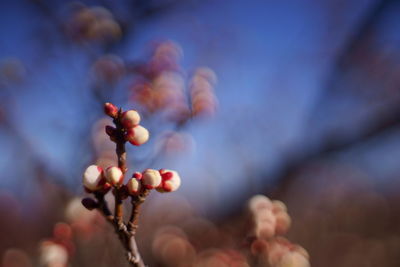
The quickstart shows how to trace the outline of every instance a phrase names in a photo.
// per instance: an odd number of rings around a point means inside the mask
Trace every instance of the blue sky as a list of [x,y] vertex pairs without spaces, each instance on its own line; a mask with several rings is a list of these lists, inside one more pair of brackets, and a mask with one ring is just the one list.
[[[162,15],[139,21],[132,31],[126,33],[126,39],[123,44],[115,46],[113,53],[130,60],[143,59],[152,40],[170,39],[179,43],[184,51],[183,65],[188,72],[199,66],[207,66],[215,70],[218,76],[216,91],[219,101],[219,109],[216,117],[208,121],[195,122],[186,130],[193,135],[196,144],[195,152],[159,162],[180,171],[184,180],[181,193],[190,197],[193,202],[205,199],[217,203],[229,196],[261,191],[267,182],[265,174],[270,174],[270,180],[286,156],[318,141],[318,134],[311,135],[316,139],[307,139],[310,118],[325,86],[326,81],[338,54],[364,16],[378,2],[373,0],[338,1],[254,1],[248,2],[236,0],[228,1],[189,1],[175,7]],[[31,141],[39,157],[43,158],[54,168],[65,174],[61,179],[78,193],[80,177],[76,177],[89,159],[85,155],[86,146],[77,146],[77,139],[85,134],[84,130],[98,118],[99,112],[90,112],[98,107],[93,104],[89,90],[88,67],[90,62],[84,49],[76,45],[65,44],[65,37],[28,2],[2,2],[0,21],[1,29],[0,58],[16,57],[23,61],[27,69],[27,80],[21,85],[8,88],[15,100],[11,115],[20,132]],[[17,145],[10,142],[10,138],[1,133],[0,143],[4,152],[0,159],[0,169],[5,169],[14,159]],[[381,24],[383,40],[395,38],[395,34],[387,24],[394,25],[399,22],[384,18]],[[12,174],[3,171],[0,186],[12,189],[21,178],[15,179]],[[348,101],[350,106],[358,102],[345,94],[344,98],[336,100],[325,107],[328,111]],[[317,121],[316,132],[320,133],[317,127],[329,127],[333,124],[342,122],[338,117],[330,117],[328,121]],[[29,168],[21,167],[19,177],[29,175]],[[249,170],[256,170],[263,175],[249,177]],[[121,16],[130,16],[120,7]],[[56,14],[62,14],[63,8],[55,9]],[[47,38],[38,38],[42,33]],[[158,168],[163,166],[147,166]],[[79,164],[77,157],[82,159]]]

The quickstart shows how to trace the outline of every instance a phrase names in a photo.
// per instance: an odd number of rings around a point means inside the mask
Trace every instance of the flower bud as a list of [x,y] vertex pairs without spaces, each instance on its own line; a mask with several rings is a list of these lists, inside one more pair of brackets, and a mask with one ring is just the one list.
[[282,211],[285,212],[287,211],[287,207],[286,206],[282,201],[277,200],[273,200],[272,203],[273,208],[272,208],[274,213],[277,213]]
[[277,235],[282,235],[286,233],[290,227],[291,223],[291,219],[289,215],[285,212],[284,213],[283,211],[276,214],[275,213],[276,221],[276,228],[275,230]]
[[143,175],[141,175],[143,174],[139,172],[135,172],[132,176],[132,178],[136,178],[137,180],[141,180]]
[[81,202],[84,207],[89,210],[92,210],[98,207],[98,205],[96,201],[94,199],[90,198],[83,198]]
[[181,183],[181,179],[179,175],[176,171],[163,169],[159,171],[161,175],[162,179],[162,183],[160,185],[157,189],[157,191],[162,192],[171,192],[175,191],[179,188]]
[[112,166],[113,167],[108,167],[105,172],[105,178],[107,182],[114,186],[119,186],[122,184],[123,180],[123,174],[120,168]]
[[104,104],[104,110],[105,114],[113,118],[116,118],[118,114],[118,108],[114,105],[110,103],[108,103],[108,102]]
[[136,178],[132,178],[127,182],[128,193],[132,195],[138,195],[140,193],[141,189],[141,185],[140,180],[139,182]]
[[272,208],[272,204],[271,200],[267,197],[263,195],[255,195],[249,200],[248,204],[249,210],[253,213],[257,213],[261,210],[271,210]]
[[275,235],[276,221],[275,215],[269,210],[265,210],[255,215],[254,219],[255,223],[255,235],[259,238],[267,239]]
[[159,171],[152,169],[146,169],[143,173],[142,180],[141,180],[143,185],[148,189],[153,189],[157,187],[161,184],[162,180],[162,178],[159,172]]
[[131,143],[133,145],[139,146],[147,142],[149,138],[149,133],[147,129],[139,125],[136,126],[128,129],[125,136],[125,139]]
[[111,138],[109,139],[115,142],[116,140],[116,128],[115,128],[111,126],[107,125],[106,127],[105,125],[105,130],[106,134]]
[[98,190],[102,188],[104,184],[104,182],[103,171],[101,167],[94,165],[90,165],[85,171],[83,175],[83,179],[82,181],[85,188],[90,192]]
[[279,267],[310,267],[310,264],[308,259],[303,255],[299,253],[295,252],[287,252],[289,253],[284,254],[279,262],[276,266]]
[[68,253],[67,249],[63,246],[52,241],[45,241],[40,244],[40,256],[39,258],[40,262],[40,266],[67,266],[68,262]]
[[128,129],[130,128],[138,125],[140,121],[140,116],[138,112],[134,110],[130,110],[123,112],[123,113],[121,117],[121,122],[124,128]]

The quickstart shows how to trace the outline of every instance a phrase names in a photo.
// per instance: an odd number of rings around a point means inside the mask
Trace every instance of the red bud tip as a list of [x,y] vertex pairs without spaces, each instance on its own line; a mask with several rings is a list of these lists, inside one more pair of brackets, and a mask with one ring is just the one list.
[[173,173],[171,172],[166,172],[162,174],[163,181],[164,180],[169,180],[173,177]]
[[113,118],[116,118],[118,114],[118,108],[114,105],[110,103],[105,103],[104,106],[104,110],[105,114]]
[[142,178],[142,173],[138,172],[135,172],[132,176],[132,178],[134,178],[138,180],[141,180]]

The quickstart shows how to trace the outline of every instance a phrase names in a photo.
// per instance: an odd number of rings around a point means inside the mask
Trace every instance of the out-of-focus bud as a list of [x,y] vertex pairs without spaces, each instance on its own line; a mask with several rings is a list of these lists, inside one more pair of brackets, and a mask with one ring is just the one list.
[[105,114],[113,118],[116,118],[118,113],[118,108],[114,105],[111,103],[105,103],[104,106],[104,110]]
[[112,41],[119,39],[122,33],[122,31],[119,25],[115,20],[111,19],[102,19],[94,22],[91,26],[88,32],[88,37],[92,39],[97,39],[97,40],[105,42]]
[[214,93],[214,85],[218,79],[215,74],[210,68],[198,68],[192,78],[190,83],[190,87],[192,107],[192,111],[194,116],[203,115],[209,116],[214,114],[216,109],[217,104],[217,100]]
[[140,125],[138,125],[134,127],[128,129],[125,135],[125,139],[133,145],[138,146],[139,146],[147,142],[149,138],[149,134],[148,130]]
[[181,179],[179,175],[176,171],[163,169],[159,171],[161,175],[162,179],[162,183],[160,185],[157,189],[157,191],[162,192],[171,192],[175,191],[179,188],[181,183]]
[[83,179],[82,181],[85,188],[89,191],[96,191],[102,188],[104,184],[104,182],[103,171],[101,167],[94,165],[90,165],[85,171],[83,175]]
[[273,208],[272,206],[272,208],[274,213],[277,213],[282,211],[285,212],[287,211],[287,208],[285,204],[281,201],[277,200],[273,200],[272,203]]
[[123,181],[123,174],[121,169],[117,167],[113,166],[109,167],[108,167],[105,172],[105,178],[107,182],[114,186],[118,186],[122,185]]
[[140,193],[141,189],[141,185],[140,180],[139,182],[136,178],[132,178],[127,182],[128,193],[132,195],[138,195]]
[[267,239],[275,235],[276,219],[275,215],[269,210],[263,210],[263,211],[256,214],[255,214],[254,218],[255,224],[255,234],[257,237]]
[[252,254],[255,255],[261,254],[266,252],[267,251],[267,247],[268,245],[266,241],[261,239],[257,239],[252,242],[251,247],[250,249]]
[[12,248],[6,249],[2,256],[2,261],[1,259],[0,265],[4,267],[32,267],[33,265],[29,257],[26,252],[20,249]]
[[278,267],[310,267],[310,264],[308,259],[303,255],[299,253],[295,252],[289,252],[285,254],[284,254],[281,259],[277,265],[274,266]]
[[128,110],[123,113],[121,117],[121,122],[124,128],[128,129],[138,125],[140,122],[140,118],[141,120],[139,113],[135,110]]
[[276,221],[276,226],[275,230],[276,234],[281,235],[285,234],[288,230],[290,227],[291,223],[291,219],[289,215],[285,212],[280,212],[276,214],[275,213]]
[[143,173],[142,180],[141,180],[143,185],[148,189],[152,189],[156,188],[161,184],[162,180],[162,178],[159,172],[159,171],[152,169],[146,169]]
[[115,20],[110,12],[104,8],[100,7],[93,7],[89,8],[84,6],[82,6],[73,13],[67,25],[67,30],[71,36],[78,41],[98,41],[105,42],[114,41],[120,37],[122,33],[120,25]]
[[63,222],[60,222],[56,223],[53,229],[53,236],[55,239],[60,241],[65,240],[71,240],[73,235],[71,226],[68,224]]
[[83,198],[81,202],[84,207],[89,210],[92,210],[98,207],[98,205],[96,201],[91,198]]
[[119,57],[114,55],[105,55],[96,60],[93,64],[91,68],[92,75],[96,82],[101,83],[105,83],[112,84],[120,80],[123,76],[125,72],[125,68],[123,60]]
[[263,195],[255,195],[249,200],[248,205],[249,209],[252,213],[256,213],[260,210],[265,209],[269,210],[272,209],[272,204],[271,200],[267,197]]
[[67,249],[63,246],[50,241],[45,241],[41,243],[40,248],[40,260],[41,266],[67,266],[68,262],[68,253]]

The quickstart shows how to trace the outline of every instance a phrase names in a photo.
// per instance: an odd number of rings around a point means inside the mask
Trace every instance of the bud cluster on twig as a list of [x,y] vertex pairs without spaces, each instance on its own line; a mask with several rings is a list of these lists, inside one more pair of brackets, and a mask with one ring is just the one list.
[[[134,266],[145,266],[138,250],[135,238],[136,230],[138,226],[137,221],[140,206],[153,188],[160,192],[170,192],[175,191],[180,187],[181,179],[179,175],[176,171],[164,169],[158,170],[150,169],[146,169],[142,172],[134,172],[129,180],[124,184],[125,175],[127,171],[126,162],[126,158],[125,143],[128,142],[135,146],[139,146],[147,142],[149,138],[149,134],[148,130],[139,124],[141,119],[139,113],[134,110],[123,111],[110,103],[104,104],[104,113],[114,119],[113,120],[115,127],[109,125],[105,127],[105,131],[112,141],[116,143],[116,152],[118,160],[118,166],[110,166],[103,170],[100,166],[91,165],[83,172],[83,186],[88,193],[93,193],[96,199],[86,198],[82,200],[82,204],[89,210],[98,209],[113,226],[127,252],[128,261]],[[132,208],[128,224],[123,221],[123,200],[127,199],[130,196]],[[115,198],[115,206],[114,213],[111,212],[105,199],[105,196],[111,189]]]
[[291,219],[287,212],[287,207],[283,202],[276,200],[271,201],[270,199],[262,195],[256,195],[251,198],[248,203],[248,208],[251,215],[253,224],[252,233],[254,240],[251,245],[251,250],[254,255],[258,256],[260,262],[262,266],[277,267],[310,267],[308,252],[302,247],[292,243],[281,235],[285,234],[288,230],[291,224]]

